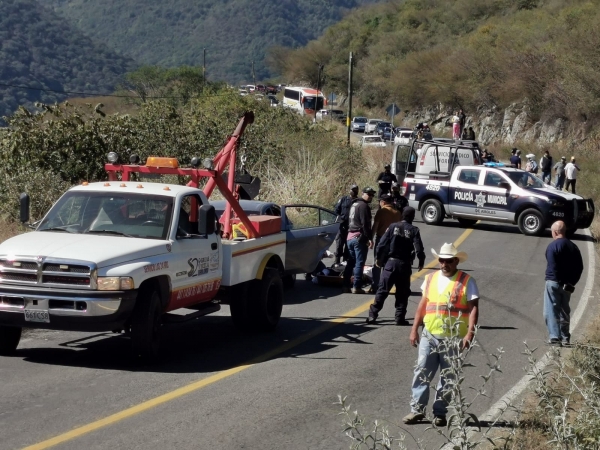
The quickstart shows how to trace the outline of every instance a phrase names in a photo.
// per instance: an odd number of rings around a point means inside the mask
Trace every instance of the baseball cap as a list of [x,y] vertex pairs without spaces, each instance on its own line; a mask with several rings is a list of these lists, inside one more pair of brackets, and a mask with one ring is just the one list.
[[350,186],[350,190],[358,191],[359,187],[357,186],[359,185],[353,184]]
[[372,188],[370,187],[365,187],[362,192],[370,195],[374,195],[376,191]]
[[389,164],[385,164],[384,166],[384,170],[385,169],[391,168],[391,165]]
[[575,160],[575,157],[573,156],[572,155],[571,160]]
[[391,195],[386,193],[379,196],[379,200],[388,201],[392,200],[392,196]]
[[566,160],[566,157],[564,156],[561,157],[562,160]]

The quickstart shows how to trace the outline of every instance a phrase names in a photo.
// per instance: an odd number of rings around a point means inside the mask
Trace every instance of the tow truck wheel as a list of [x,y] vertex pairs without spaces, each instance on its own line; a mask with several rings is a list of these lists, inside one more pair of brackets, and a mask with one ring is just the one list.
[[0,326],[0,356],[8,356],[14,354],[21,338],[22,328],[16,327]]
[[133,351],[135,355],[148,360],[154,359],[159,356],[160,344],[161,319],[160,300],[159,293],[154,289],[143,289],[139,294],[134,309],[131,322],[131,335]]
[[248,283],[243,283],[233,287],[230,296],[230,311],[233,323],[239,329],[245,331],[249,330],[252,320],[248,306]]
[[442,223],[444,218],[444,212],[442,204],[438,200],[434,199],[430,199],[425,201],[421,207],[421,215],[424,222],[429,225],[438,225]]
[[566,236],[570,238],[570,237],[574,236],[577,230],[577,228],[571,228],[566,231]]
[[296,280],[296,274],[292,274],[290,275],[284,275],[282,279],[283,285],[285,289],[291,289],[294,287]]
[[254,328],[260,331],[272,331],[276,326],[281,316],[283,305],[283,283],[276,269],[265,269],[262,280],[254,280],[255,285],[251,291],[250,297],[251,305],[251,309],[254,319]]
[[477,222],[478,221],[473,219],[457,218],[458,222],[461,227],[470,227],[474,226]]
[[519,215],[518,222],[518,226],[521,232],[526,235],[531,236],[535,236],[539,235],[543,232],[544,228],[543,215],[536,209],[531,208],[524,211]]

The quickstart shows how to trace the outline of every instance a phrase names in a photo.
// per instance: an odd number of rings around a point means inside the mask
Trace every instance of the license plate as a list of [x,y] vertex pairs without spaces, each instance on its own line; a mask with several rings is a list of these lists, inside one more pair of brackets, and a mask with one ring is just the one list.
[[25,310],[25,321],[32,322],[37,322],[48,323],[50,322],[49,313],[47,310]]

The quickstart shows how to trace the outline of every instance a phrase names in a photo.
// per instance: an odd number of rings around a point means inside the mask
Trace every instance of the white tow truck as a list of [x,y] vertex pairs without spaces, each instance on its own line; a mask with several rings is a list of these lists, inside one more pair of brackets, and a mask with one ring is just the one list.
[[[0,244],[0,354],[7,355],[16,351],[23,327],[75,331],[123,331],[130,334],[134,355],[150,359],[159,354],[161,328],[165,323],[182,321],[218,311],[223,303],[229,304],[234,324],[245,329],[273,330],[280,319],[284,295],[281,276],[285,271],[286,235],[281,230],[281,216],[248,216],[239,205],[240,184],[235,181],[236,148],[246,125],[253,122],[253,113],[244,114],[227,143],[214,159],[205,159],[203,167],[180,168],[177,159],[150,157],[143,166],[134,159],[127,165],[117,164],[118,155],[112,154],[113,163],[105,165],[109,181],[82,184],[71,189],[62,196],[31,232],[16,236]],[[190,180],[187,186],[139,181],[143,174],[179,175]],[[208,199],[216,186],[227,201],[227,207],[219,221]],[[21,194],[21,221],[29,221],[29,196]]]

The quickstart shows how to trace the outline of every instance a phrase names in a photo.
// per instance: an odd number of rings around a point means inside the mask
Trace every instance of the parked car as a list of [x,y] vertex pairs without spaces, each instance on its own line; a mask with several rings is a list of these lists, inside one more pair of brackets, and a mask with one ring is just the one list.
[[394,134],[391,128],[392,127],[385,127],[380,135],[385,142],[391,142],[394,138]]
[[365,127],[365,133],[367,134],[371,134],[375,132],[377,127],[378,123],[384,121],[381,119],[369,119],[368,122]]
[[267,99],[270,101],[270,105],[274,107],[278,106],[279,104],[279,100],[273,95],[267,95]]
[[256,90],[256,86],[254,85],[246,85],[246,88],[249,93],[250,91],[250,93],[255,91]]
[[360,142],[360,146],[365,147],[369,146],[380,147],[386,147],[386,144],[382,138],[383,137],[377,136],[362,136]]
[[316,115],[316,119],[318,120],[322,120],[329,116],[329,110],[325,109],[320,109],[322,110],[317,111]]
[[278,88],[275,86],[271,85],[267,85],[266,88],[266,93],[269,94],[275,94],[278,92]]
[[256,90],[259,92],[266,92],[266,86],[261,84],[257,84],[256,86]]
[[394,139],[394,143],[397,144],[405,144],[405,145],[409,144],[413,133],[411,129],[402,129],[396,128],[396,131]]
[[[280,206],[275,203],[251,200],[239,200],[240,206],[249,216],[256,215],[272,215],[282,217],[281,230],[286,232],[286,247],[285,276],[290,277],[284,282],[291,283],[297,273],[310,273],[314,271],[325,252],[331,246],[339,228],[336,215],[333,211],[314,205],[284,205]],[[225,200],[214,200],[209,203],[214,206],[217,217],[221,217],[225,209]]]
[[351,131],[358,132],[364,132],[368,120],[366,117],[362,117],[358,116],[353,118],[350,127],[351,127]]
[[247,96],[249,94],[247,90],[245,89],[240,89],[239,92],[240,95],[243,96]]

